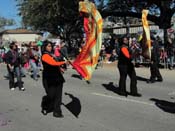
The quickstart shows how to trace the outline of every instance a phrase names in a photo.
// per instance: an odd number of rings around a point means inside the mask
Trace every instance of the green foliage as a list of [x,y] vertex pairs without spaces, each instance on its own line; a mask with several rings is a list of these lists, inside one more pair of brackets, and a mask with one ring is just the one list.
[[80,32],[81,30],[81,26],[79,17],[78,6],[78,1],[80,0],[17,0],[18,4],[19,14],[20,15],[22,16],[22,20],[24,25],[24,27],[31,27],[31,28],[36,30],[47,31],[49,32],[57,35],[61,35],[66,38],[71,34],[74,32]]
[[132,17],[141,18],[141,12],[143,9],[147,9],[149,10],[149,14],[148,19],[156,24],[161,28],[165,29],[171,27],[171,19],[173,15],[175,12],[175,0],[108,0],[107,4],[103,6],[106,8],[103,8],[102,13],[103,17],[111,16],[124,17],[128,16]]

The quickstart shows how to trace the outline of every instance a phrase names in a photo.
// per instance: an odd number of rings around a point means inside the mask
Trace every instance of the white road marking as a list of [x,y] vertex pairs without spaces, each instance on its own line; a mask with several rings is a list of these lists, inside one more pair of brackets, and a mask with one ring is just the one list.
[[175,95],[175,91],[168,93],[168,95]]
[[125,98],[119,97],[108,95],[97,93],[93,92],[95,93],[92,93],[92,95],[101,96],[110,98],[119,100],[128,102],[132,102],[140,104],[148,105],[152,106],[156,105],[154,103],[150,103],[142,101],[140,101],[132,99]]

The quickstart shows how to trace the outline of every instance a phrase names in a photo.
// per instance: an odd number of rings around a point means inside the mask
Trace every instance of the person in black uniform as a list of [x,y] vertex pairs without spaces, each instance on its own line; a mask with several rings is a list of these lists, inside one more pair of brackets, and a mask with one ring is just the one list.
[[131,56],[129,52],[129,41],[127,37],[125,35],[122,39],[122,41],[120,43],[120,50],[119,54],[118,67],[120,75],[119,86],[119,94],[125,96],[127,96],[128,95],[126,91],[126,79],[128,74],[129,76],[131,81],[130,84],[130,95],[134,96],[139,97],[142,95],[137,92],[137,82],[136,73],[134,68],[134,64],[132,62]]
[[60,70],[60,67],[58,66],[65,64],[65,62],[64,61],[60,62],[57,62],[52,54],[52,46],[51,42],[47,41],[45,41],[43,47],[42,57],[43,71],[42,78],[43,82],[43,86],[45,90],[46,94],[47,95],[43,97],[41,105],[42,109],[42,112],[45,116],[46,114],[53,111],[53,116],[56,117],[63,117],[61,109],[62,98],[62,94],[63,84],[65,81],[63,76]]
[[160,73],[159,69],[158,65],[159,67],[159,57],[160,59],[159,51],[159,47],[158,43],[155,39],[155,38],[152,37],[152,46],[151,55],[150,70],[151,74],[150,79],[146,82],[149,83],[154,83],[156,81],[162,82],[163,80],[163,79]]
[[23,91],[26,89],[23,86],[22,80],[20,72],[21,72],[20,69],[21,71],[20,65],[21,67],[20,62],[20,58],[19,54],[17,50],[18,49],[16,44],[17,43],[14,42],[10,43],[10,49],[5,56],[6,58],[7,67],[9,78],[9,88],[12,90],[14,90],[16,86],[14,85],[16,85],[14,80],[15,74],[17,78],[17,85],[19,88],[19,90]]

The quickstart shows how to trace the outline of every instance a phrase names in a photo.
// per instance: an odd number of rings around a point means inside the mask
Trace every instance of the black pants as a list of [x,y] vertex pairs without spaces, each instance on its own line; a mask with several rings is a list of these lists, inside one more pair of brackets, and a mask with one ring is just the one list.
[[126,80],[128,74],[130,78],[130,90],[132,94],[136,94],[137,92],[137,82],[136,73],[134,67],[135,66],[131,63],[127,65],[120,65],[119,63],[118,67],[120,75],[119,86],[120,90],[122,93],[126,93]]
[[62,99],[62,95],[63,83],[61,83],[53,85],[54,84],[50,85],[49,86],[47,79],[43,79],[43,85],[45,89],[46,95],[47,96],[44,96],[41,104],[42,108],[43,109],[47,111],[48,112],[53,112],[51,111],[55,112],[62,113],[61,109]]
[[150,69],[151,75],[150,80],[155,81],[156,78],[160,80],[162,80],[162,76],[161,75],[158,67],[158,63],[154,62],[150,64]]
[[23,87],[22,80],[20,72],[20,67],[14,67],[13,70],[9,70],[11,69],[7,66],[7,68],[9,76],[9,88],[12,89],[10,88],[15,88],[16,87],[15,84],[15,80],[14,79],[16,74],[17,80],[17,85],[19,88],[20,89]]

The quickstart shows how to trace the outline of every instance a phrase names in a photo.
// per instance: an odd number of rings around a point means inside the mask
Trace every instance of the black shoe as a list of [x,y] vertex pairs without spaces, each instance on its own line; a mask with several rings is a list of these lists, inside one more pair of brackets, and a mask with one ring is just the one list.
[[155,83],[155,80],[147,80],[147,83]]
[[65,117],[61,114],[63,113],[53,112],[53,116],[57,118],[62,118]]
[[141,97],[142,95],[138,93],[131,93],[129,94],[135,97]]
[[158,79],[155,81],[161,82],[164,80],[162,79]]
[[9,79],[9,76],[5,75],[4,78]]
[[43,115],[47,115],[47,111],[46,110],[42,110],[41,112]]
[[128,95],[127,92],[119,92],[118,94],[122,96],[128,97],[126,96]]
[[41,75],[37,74],[37,77],[40,78],[40,76]]

